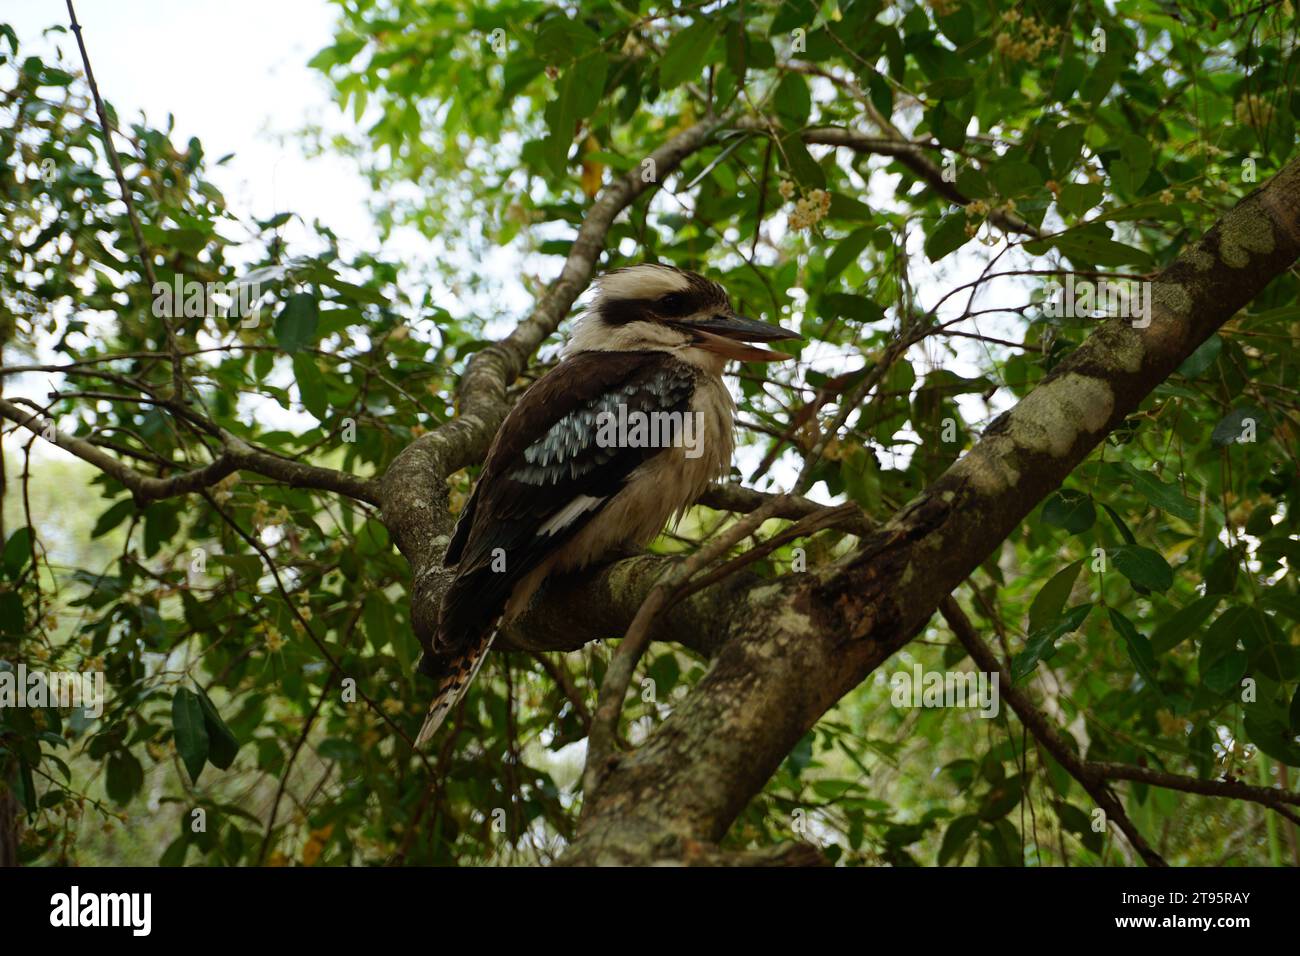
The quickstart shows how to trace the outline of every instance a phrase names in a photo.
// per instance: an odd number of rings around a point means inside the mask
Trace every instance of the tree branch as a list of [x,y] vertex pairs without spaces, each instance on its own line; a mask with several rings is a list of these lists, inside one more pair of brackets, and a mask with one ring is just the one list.
[[52,435],[54,444],[106,473],[130,490],[139,505],[203,490],[210,487],[236,471],[249,470],[294,486],[330,491],[372,504],[379,503],[378,488],[374,482],[344,472],[285,459],[260,449],[221,429],[216,430],[223,443],[221,453],[208,465],[164,478],[146,475],[106,453],[90,441],[68,435],[53,428],[52,420],[45,419],[37,412],[30,412],[7,400],[0,398],[0,415],[39,436]]
[[[440,565],[452,524],[445,481],[449,475],[481,459],[508,409],[506,392],[540,344],[553,333],[592,279],[610,227],[620,213],[651,188],[660,184],[685,158],[706,144],[727,118],[710,116],[671,138],[647,157],[647,163],[614,180],[601,193],[584,218],[560,274],[531,313],[505,339],[473,355],[459,385],[458,416],[407,446],[392,462],[381,481],[381,505],[385,524],[412,568],[412,620],[417,636],[426,644],[435,629],[440,602],[449,580]],[[643,179],[642,169],[653,170],[653,175]]]
[[[960,191],[953,182],[946,180],[942,169],[929,158],[920,147],[906,140],[883,137],[870,137],[837,127],[813,127],[800,132],[805,143],[829,145],[848,148],[858,153],[891,156],[911,171],[937,194],[960,206],[967,206],[973,201]],[[988,220],[1006,232],[1023,234],[1036,238],[1041,236],[1040,230],[1014,213],[1001,209],[989,208]]]
[[950,594],[940,603],[940,610],[955,635],[977,665],[985,672],[998,675],[1000,696],[1014,709],[1024,725],[1044,747],[1083,787],[1107,816],[1124,834],[1133,848],[1149,866],[1167,867],[1166,862],[1147,842],[1129,818],[1120,802],[1104,783],[1104,779],[1082,760],[1050,722],[1014,684],[1010,674],[1000,663],[989,647],[979,636],[969,619]]
[[640,832],[716,841],[807,730],[843,696],[925,626],[942,600],[1121,422],[1209,336],[1300,257],[1300,159],[1229,211],[1200,241],[1190,245],[1153,281],[1151,323],[1141,330],[1116,319],[1105,323],[1010,411],[991,424],[979,442],[920,495],[867,537],[853,557],[749,590],[731,609],[731,623],[708,673],[657,730],[607,778],[570,852],[581,856],[587,839],[597,844]]
[[656,616],[687,583],[694,573],[725,553],[736,544],[755,531],[785,503],[783,495],[770,499],[685,559],[677,563],[658,581],[642,603],[607,668],[601,687],[588,741],[588,749],[584,777],[584,793],[591,794],[597,791],[601,779],[610,766],[618,736],[617,728],[627,690],[637,665],[649,643],[652,625]]

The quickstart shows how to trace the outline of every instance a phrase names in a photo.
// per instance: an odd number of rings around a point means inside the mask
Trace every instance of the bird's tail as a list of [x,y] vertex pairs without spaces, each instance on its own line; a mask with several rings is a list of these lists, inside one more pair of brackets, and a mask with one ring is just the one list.
[[491,628],[478,643],[452,662],[448,671],[440,680],[438,690],[415,742],[417,748],[423,747],[435,734],[447,716],[463,697],[480,669],[496,634],[496,628]]

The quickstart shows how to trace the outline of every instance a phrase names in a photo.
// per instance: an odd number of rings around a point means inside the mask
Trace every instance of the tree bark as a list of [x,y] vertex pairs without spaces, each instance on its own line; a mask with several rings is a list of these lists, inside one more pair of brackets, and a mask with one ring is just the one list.
[[4,782],[0,782],[0,868],[13,867],[18,866],[18,859],[20,816],[20,808],[11,788]]
[[1151,323],[1141,330],[1116,320],[1105,323],[1014,408],[993,422],[973,449],[876,532],[866,537],[857,553],[836,565],[756,585],[739,602],[732,594],[728,632],[705,678],[644,744],[608,770],[598,791],[587,795],[581,827],[565,861],[572,863],[628,863],[680,856],[693,841],[717,842],[791,749],[825,712],[924,627],[938,606],[1076,466],[1208,337],[1300,257],[1300,161],[1295,161],[1229,212],[1198,242],[1187,248],[1153,282]]

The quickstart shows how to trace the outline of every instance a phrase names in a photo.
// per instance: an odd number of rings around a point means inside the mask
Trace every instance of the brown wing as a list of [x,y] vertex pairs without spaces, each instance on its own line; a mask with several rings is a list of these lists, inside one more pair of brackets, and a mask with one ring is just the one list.
[[[628,412],[687,411],[695,385],[695,370],[662,351],[633,352],[586,352],[570,358],[531,387],[504,421],[486,460],[484,470],[453,535],[444,561],[457,566],[457,575],[445,597],[433,657],[451,660],[476,642],[499,616],[515,584],[600,511],[640,464],[663,449],[652,447],[603,447],[597,441],[597,421],[602,412],[616,412],[624,404]],[[420,669],[439,673],[446,669],[430,659]]]

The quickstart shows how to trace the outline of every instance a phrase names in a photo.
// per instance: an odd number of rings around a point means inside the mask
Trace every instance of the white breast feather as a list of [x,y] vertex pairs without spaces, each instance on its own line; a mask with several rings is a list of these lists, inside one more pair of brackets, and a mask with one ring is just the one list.
[[[678,517],[697,500],[709,482],[728,473],[734,445],[734,403],[720,376],[702,375],[691,401],[690,411],[703,414],[702,455],[688,459],[685,448],[675,447],[665,449],[632,472],[623,488],[572,539],[515,586],[505,611],[506,621],[521,613],[548,573],[583,568],[619,548],[642,548],[654,539],[674,516]],[[554,524],[556,531],[586,510],[579,503],[598,501],[581,495],[550,519],[539,532]]]

